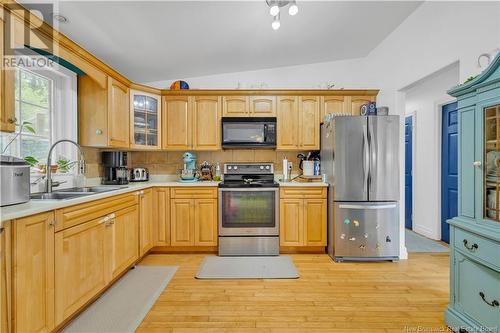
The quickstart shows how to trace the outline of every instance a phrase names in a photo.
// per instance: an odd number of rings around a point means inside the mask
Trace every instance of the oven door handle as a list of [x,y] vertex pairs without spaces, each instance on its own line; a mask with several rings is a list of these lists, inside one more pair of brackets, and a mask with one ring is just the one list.
[[220,189],[219,187],[219,192],[257,192],[270,191],[277,192],[279,191],[279,187],[274,187],[270,188],[264,187],[242,188],[229,188],[221,187]]

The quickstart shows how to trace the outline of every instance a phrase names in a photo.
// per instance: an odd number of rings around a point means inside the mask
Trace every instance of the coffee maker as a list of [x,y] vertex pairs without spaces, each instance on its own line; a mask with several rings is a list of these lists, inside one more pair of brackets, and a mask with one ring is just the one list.
[[127,152],[119,151],[110,151],[108,152],[102,152],[102,161],[104,168],[104,176],[102,179],[102,185],[121,185],[128,184],[129,180],[128,178],[127,157]]

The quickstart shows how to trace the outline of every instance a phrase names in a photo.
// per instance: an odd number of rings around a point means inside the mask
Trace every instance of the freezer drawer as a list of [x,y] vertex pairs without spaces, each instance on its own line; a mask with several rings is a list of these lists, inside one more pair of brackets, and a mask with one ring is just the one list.
[[399,207],[398,202],[335,202],[334,255],[334,259],[338,261],[347,260],[394,260],[399,258]]

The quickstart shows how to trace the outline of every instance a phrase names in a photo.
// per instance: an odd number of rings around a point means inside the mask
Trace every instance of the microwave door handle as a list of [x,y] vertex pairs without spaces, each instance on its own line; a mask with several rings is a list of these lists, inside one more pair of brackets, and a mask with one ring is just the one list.
[[267,124],[264,124],[264,142],[267,142],[267,136],[268,128]]

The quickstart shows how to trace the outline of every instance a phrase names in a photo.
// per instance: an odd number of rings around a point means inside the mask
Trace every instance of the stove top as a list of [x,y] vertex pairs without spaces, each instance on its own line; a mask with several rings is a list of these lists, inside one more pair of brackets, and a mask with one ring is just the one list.
[[279,187],[278,183],[274,181],[274,167],[273,163],[229,163],[224,165],[224,181],[219,184],[219,187],[226,188],[252,188]]

